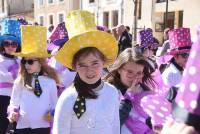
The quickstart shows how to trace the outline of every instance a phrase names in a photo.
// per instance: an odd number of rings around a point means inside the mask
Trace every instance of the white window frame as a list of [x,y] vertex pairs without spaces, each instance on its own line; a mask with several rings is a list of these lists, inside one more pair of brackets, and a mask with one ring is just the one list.
[[57,23],[59,24],[60,23],[59,20],[59,14],[63,14],[63,23],[65,20],[65,15],[66,15],[64,11],[60,11],[62,12],[57,12]]

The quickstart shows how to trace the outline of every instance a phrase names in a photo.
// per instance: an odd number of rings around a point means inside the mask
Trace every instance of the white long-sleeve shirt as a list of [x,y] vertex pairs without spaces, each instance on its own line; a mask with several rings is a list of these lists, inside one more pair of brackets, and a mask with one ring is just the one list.
[[[13,59],[4,57],[5,56],[0,55],[0,95],[3,96],[11,96],[12,91],[12,87],[15,79],[13,76],[13,73],[11,72],[9,72],[9,68],[15,64],[18,64],[17,59]],[[18,69],[14,71],[17,71],[15,72],[17,76]]]
[[[29,90],[20,83],[18,82],[19,80],[17,79],[14,84],[13,90],[10,103],[10,107],[12,108],[16,108],[20,107],[19,114],[20,112],[19,120],[18,118],[17,125],[17,129],[28,128],[43,128],[50,127],[50,123],[44,120],[44,115],[49,111],[55,108],[57,101],[57,89],[55,81],[53,79],[49,78],[46,76],[39,76],[38,78],[42,91],[42,93],[40,97],[37,97],[34,93],[34,92]],[[33,81],[32,84],[34,83]]]
[[63,92],[58,101],[56,108],[54,119],[53,134],[120,134],[119,112],[119,93],[114,87],[107,83],[104,83],[104,85],[102,89],[96,92],[98,93],[98,99],[86,99],[86,111],[80,118],[80,119],[77,118],[73,109],[74,104],[77,97],[77,92],[73,85],[68,88]]
[[59,62],[54,58],[51,58],[49,62],[48,63],[50,66],[57,70],[59,77],[60,75],[62,85],[67,88],[68,87],[72,84],[74,79],[76,75],[76,72],[70,71],[69,70],[69,69],[65,67]]
[[170,87],[175,86],[177,87],[177,85],[178,87],[181,81],[182,75],[180,71],[174,66],[176,65],[170,64],[169,67],[168,66],[162,74],[162,77],[164,84]]

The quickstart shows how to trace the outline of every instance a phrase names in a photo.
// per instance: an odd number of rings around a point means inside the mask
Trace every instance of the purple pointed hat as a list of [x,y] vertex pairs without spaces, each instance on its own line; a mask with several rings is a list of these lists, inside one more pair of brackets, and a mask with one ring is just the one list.
[[188,28],[177,28],[179,29],[174,29],[169,31],[168,36],[169,34],[169,41],[170,47],[169,54],[173,55],[175,54],[179,54],[187,52],[189,52],[192,44],[190,33],[190,29]]
[[176,102],[173,111],[173,115],[176,120],[180,120],[188,124],[194,126],[200,133],[200,81],[199,83],[200,77],[200,31],[200,26],[197,33],[198,37],[198,38],[197,42],[194,43],[192,47],[190,55],[188,61],[186,65],[186,69],[184,71],[182,80],[180,88],[178,91],[178,93],[175,102]]
[[68,39],[68,34],[67,30],[65,26],[65,23],[63,22],[59,24],[58,25],[52,34],[49,38],[50,44],[48,44],[48,50],[50,50],[50,51],[54,49],[55,48],[61,47]]
[[159,43],[157,42],[156,41],[154,37],[153,36],[153,30],[150,28],[149,28],[139,31],[139,40],[140,44],[139,42],[141,48],[145,48],[150,46],[151,45],[153,47],[158,47]]

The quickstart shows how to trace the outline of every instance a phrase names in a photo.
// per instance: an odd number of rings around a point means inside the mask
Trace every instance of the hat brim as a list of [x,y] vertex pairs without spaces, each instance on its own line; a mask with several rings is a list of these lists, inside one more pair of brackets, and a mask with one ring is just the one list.
[[172,50],[166,53],[169,55],[175,55],[179,54],[188,53],[190,52],[190,49],[185,49],[181,50]]
[[96,48],[104,54],[109,61],[107,62],[106,66],[112,64],[115,60],[117,56],[118,52],[118,47],[116,39],[110,34],[102,31],[93,30],[95,31],[90,31],[80,34],[69,39],[55,56],[56,59],[65,66],[71,69],[73,69],[72,66],[72,61],[74,56],[80,49],[88,47],[94,47]]
[[12,54],[18,57],[22,57],[31,58],[46,58],[51,57],[51,55],[47,53],[36,53],[32,52],[34,53],[14,53]]
[[0,42],[7,40],[9,40],[14,41],[18,43],[19,46],[21,43],[20,39],[16,37],[8,35],[1,35],[0,38]]

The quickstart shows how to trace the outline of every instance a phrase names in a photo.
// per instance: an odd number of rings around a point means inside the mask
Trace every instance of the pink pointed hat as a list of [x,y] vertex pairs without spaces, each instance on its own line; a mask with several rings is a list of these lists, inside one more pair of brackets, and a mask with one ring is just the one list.
[[174,29],[169,31],[168,36],[169,34],[169,40],[170,48],[168,54],[172,55],[185,53],[189,52],[192,44],[190,33],[190,29],[188,28],[177,28],[179,29]]
[[178,91],[178,93],[175,102],[176,102],[174,107],[173,110],[173,115],[176,120],[178,120],[183,121],[183,122],[193,126],[200,132],[200,81],[199,83],[200,77],[200,31],[200,26],[197,33],[198,37],[198,38],[197,42],[194,43],[192,47],[191,51],[186,67],[185,71],[184,69],[183,77],[180,88]]

